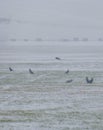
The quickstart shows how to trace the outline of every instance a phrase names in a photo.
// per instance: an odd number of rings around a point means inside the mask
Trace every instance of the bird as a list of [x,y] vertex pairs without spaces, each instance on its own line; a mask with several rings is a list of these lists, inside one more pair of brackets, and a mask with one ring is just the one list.
[[93,78],[89,79],[90,78],[86,77],[86,82],[91,84],[92,82],[93,84]]
[[69,72],[69,70],[66,70],[65,73],[68,74]]
[[61,58],[57,57],[54,58],[57,60],[61,60]]
[[14,71],[13,70],[10,66],[9,69],[10,71]]
[[69,80],[67,80],[66,83],[70,83],[74,80],[71,79]]
[[29,68],[29,73],[32,74],[34,74],[34,72],[30,69]]

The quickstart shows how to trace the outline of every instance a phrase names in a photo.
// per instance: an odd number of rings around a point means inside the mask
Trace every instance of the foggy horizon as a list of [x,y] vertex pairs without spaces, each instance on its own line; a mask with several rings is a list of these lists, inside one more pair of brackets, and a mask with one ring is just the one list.
[[26,38],[30,39],[37,38],[42,38],[46,39],[47,38],[51,39],[70,38],[77,37],[81,38],[86,37],[90,39],[94,39],[101,38],[103,35],[103,21],[102,14],[103,10],[102,7],[103,1],[101,0],[97,1],[97,0],[48,0],[21,0],[23,1],[17,0],[0,0],[0,29],[0,38],[3,37],[3,32],[8,39],[13,38],[18,38],[16,39],[22,38]]
[[0,130],[88,130],[103,130],[103,13],[103,0],[0,0]]

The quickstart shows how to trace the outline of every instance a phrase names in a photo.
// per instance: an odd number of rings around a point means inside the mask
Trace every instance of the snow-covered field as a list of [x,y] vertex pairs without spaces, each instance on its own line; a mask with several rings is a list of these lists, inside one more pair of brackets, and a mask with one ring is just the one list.
[[[0,130],[103,130],[103,12],[103,0],[33,0],[0,0]],[[92,84],[86,84],[86,77],[93,78],[94,80]],[[29,73],[30,67],[34,74]],[[8,71],[10,66],[14,71]]]
[[[98,43],[80,42],[74,42],[72,45],[68,42],[57,43],[53,42],[40,42],[36,43],[32,42],[31,43],[25,42],[20,45],[18,42],[8,43],[8,46],[2,46],[2,51],[0,51],[0,129],[3,130],[39,130],[87,130],[103,130],[103,66],[102,49],[103,47],[102,42],[97,44]],[[95,78],[93,84],[87,84],[85,78],[86,76]],[[70,79],[74,79],[70,84],[65,82]],[[31,68],[34,74],[29,74],[29,68]],[[12,67],[14,71],[12,72],[9,71],[8,67]],[[67,75],[65,72],[68,68],[70,72]],[[61,58],[61,60],[56,60],[55,58],[56,56]]]

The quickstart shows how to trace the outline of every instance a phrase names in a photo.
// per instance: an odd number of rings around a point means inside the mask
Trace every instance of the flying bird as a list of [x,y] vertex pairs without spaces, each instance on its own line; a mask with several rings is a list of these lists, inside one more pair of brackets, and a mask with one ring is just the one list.
[[91,84],[92,82],[93,84],[93,78],[89,79],[90,78],[86,77],[86,82]]

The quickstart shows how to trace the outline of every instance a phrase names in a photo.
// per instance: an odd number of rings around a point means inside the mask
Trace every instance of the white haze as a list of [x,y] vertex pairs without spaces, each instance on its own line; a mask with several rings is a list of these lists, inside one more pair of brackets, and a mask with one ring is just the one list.
[[[102,57],[103,51],[102,42],[95,41],[81,42],[53,42],[48,41],[46,42],[38,42],[32,41],[38,38],[40,38],[44,40],[53,40],[68,39],[70,40],[76,37],[80,39],[87,38],[90,40],[97,40],[98,38],[102,38],[103,34],[103,16],[102,18],[103,7],[102,9],[103,1],[101,0],[47,0],[0,0],[0,55],[1,59],[6,59],[8,54],[8,60],[10,60],[13,55],[16,60],[15,56],[24,59],[25,55],[28,60],[31,56],[32,58],[38,55],[43,56],[49,56],[53,58],[54,56],[58,55],[62,56],[64,52],[64,54],[68,55],[71,53],[85,53],[88,55],[87,53],[91,53],[102,54],[102,55],[99,56]],[[27,42],[23,41],[24,39],[28,39],[29,41]],[[16,43],[15,41],[9,41],[12,39],[16,39]]]
[[[88,130],[103,130],[103,13],[103,0],[0,0],[0,130]],[[86,79],[87,75],[89,79],[93,78],[94,79],[92,84],[88,84],[85,79]],[[30,67],[34,74],[29,73]],[[54,57],[60,57],[61,60],[58,60]],[[67,80],[72,81],[70,84]],[[10,71],[10,67],[14,70]],[[68,74],[68,70],[70,70]]]
[[0,37],[4,35],[2,33],[8,37],[6,38],[14,38],[12,37],[19,38],[27,38],[31,39],[39,37],[44,38],[54,39],[57,38],[62,38],[83,37],[87,37],[91,39],[95,39],[103,36],[103,15],[102,17],[103,7],[102,9],[103,1],[101,0],[52,0],[0,0],[0,17],[7,18],[11,20],[11,22],[10,23],[5,25],[1,24],[0,25]]

